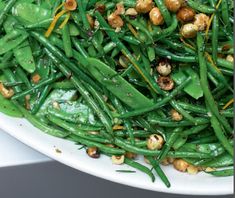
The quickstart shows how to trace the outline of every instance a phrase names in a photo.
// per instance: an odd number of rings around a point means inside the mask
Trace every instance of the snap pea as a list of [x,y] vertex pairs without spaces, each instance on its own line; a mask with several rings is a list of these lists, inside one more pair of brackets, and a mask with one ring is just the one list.
[[4,7],[2,11],[1,9],[0,16],[0,27],[1,27],[8,13],[14,5],[15,4],[17,0],[9,0],[5,6]]

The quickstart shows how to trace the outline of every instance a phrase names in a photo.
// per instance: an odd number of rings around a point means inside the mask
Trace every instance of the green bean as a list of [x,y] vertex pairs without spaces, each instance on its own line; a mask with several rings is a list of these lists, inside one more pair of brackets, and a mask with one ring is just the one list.
[[206,167],[211,167],[215,168],[224,167],[232,165],[234,160],[233,157],[229,154],[227,153],[225,153],[215,158],[209,160],[199,164],[201,165],[199,166]]
[[59,69],[65,76],[70,78],[70,79],[78,90],[79,92],[90,106],[96,113],[100,120],[104,125],[109,133],[113,134],[112,125],[112,124],[110,120],[107,116],[100,108],[93,99],[90,94],[85,88],[82,82],[76,77],[72,75],[71,77],[71,71],[68,69],[57,60],[55,56],[53,56],[48,50],[47,52],[49,56],[53,61]]
[[27,77],[24,71],[19,67],[17,67],[16,70],[16,75],[17,75],[20,80],[21,78],[21,81],[28,87],[26,88],[31,88],[32,86]]
[[65,25],[62,30],[62,37],[64,46],[64,50],[67,57],[70,58],[73,56],[72,46],[71,45],[71,41],[69,33],[68,25]]
[[52,86],[52,88],[57,89],[74,89],[75,88],[73,83],[69,80],[65,81],[67,80],[60,82],[55,82]]
[[165,23],[166,21],[167,26],[170,26],[171,24],[172,19],[170,14],[163,1],[161,0],[154,0],[157,6],[160,10],[160,11],[163,16]]
[[188,0],[187,3],[190,7],[194,9],[203,13],[211,14],[215,12],[216,10],[212,7],[210,7],[199,2],[194,0]]
[[207,67],[206,62],[204,56],[204,43],[202,35],[199,33],[198,32],[197,40],[198,50],[198,54],[200,70],[200,75],[202,88],[205,96],[206,101],[208,101],[208,104],[211,111],[223,125],[228,132],[231,133],[232,131],[232,129],[227,120],[222,116],[221,115],[219,111],[215,101],[209,89],[209,87],[207,77]]
[[141,171],[145,173],[151,178],[152,182],[156,181],[155,180],[155,178],[151,170],[150,170],[146,167],[141,164],[138,163],[134,161],[127,158],[125,158],[124,163]]
[[214,130],[216,136],[224,147],[228,152],[232,157],[234,154],[233,148],[230,144],[228,140],[224,134],[222,129],[216,117],[212,115],[211,119],[211,123]]
[[167,177],[161,168],[158,162],[151,157],[147,157],[147,158],[153,167],[154,169],[157,173],[166,186],[166,187],[170,188],[171,185]]
[[234,64],[230,62],[225,60],[225,59],[218,58],[217,60],[218,62],[218,66],[228,69],[233,70],[234,69],[233,65]]
[[83,24],[83,25],[85,29],[85,30],[89,30],[90,28],[90,26],[86,15],[84,5],[84,1],[80,0],[76,0],[78,1],[78,5],[79,13],[81,17]]
[[229,32],[232,32],[232,28],[229,20],[229,8],[228,1],[222,1],[221,4],[222,19],[226,29],[228,29]]

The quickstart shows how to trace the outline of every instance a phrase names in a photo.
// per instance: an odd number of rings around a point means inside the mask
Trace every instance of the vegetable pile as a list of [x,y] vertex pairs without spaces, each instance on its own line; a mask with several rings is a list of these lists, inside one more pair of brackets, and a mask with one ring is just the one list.
[[[102,1],[90,0],[0,0],[0,111],[10,116],[24,117],[36,127],[48,134],[73,141],[84,146],[89,157],[98,158],[102,155],[110,156],[114,164],[126,164],[146,173],[154,181],[154,170],[168,188],[170,184],[160,165],[172,164],[177,170],[193,174],[202,171],[218,176],[228,176],[233,175],[233,31],[233,1],[217,0],[124,0]],[[136,161],[138,155],[143,155],[146,161],[153,169]]]

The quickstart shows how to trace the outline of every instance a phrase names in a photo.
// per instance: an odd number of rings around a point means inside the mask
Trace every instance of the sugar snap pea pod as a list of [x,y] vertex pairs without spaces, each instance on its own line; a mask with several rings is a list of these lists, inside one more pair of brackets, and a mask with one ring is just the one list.
[[32,115],[18,103],[14,101],[14,103],[17,107],[22,113],[27,120],[33,125],[45,133],[53,136],[63,138],[67,137],[70,133],[68,132],[63,131],[56,129],[53,127],[49,126],[42,122],[38,118],[38,117]]
[[29,34],[21,33],[23,32],[19,30],[15,30],[7,34],[1,38],[0,39],[0,55],[1,55],[15,48],[19,45],[24,41],[27,39],[28,35]]
[[230,125],[226,119],[221,115],[218,109],[218,107],[210,90],[209,91],[209,86],[207,76],[207,68],[206,61],[204,55],[204,40],[201,34],[202,33],[198,33],[197,38],[198,51],[198,55],[200,70],[200,79],[202,87],[204,93],[205,99],[208,103],[208,105],[211,111],[217,118],[220,122],[225,128],[228,133],[232,133],[232,129]]
[[66,77],[70,78],[71,82],[73,82],[75,86],[78,90],[85,100],[94,111],[97,115],[102,123],[103,123],[108,133],[109,132],[111,135],[113,132],[112,125],[111,121],[107,116],[101,109],[97,104],[95,100],[92,98],[90,94],[86,89],[82,81],[73,75],[71,77],[71,70],[67,69],[54,55],[47,50],[48,51],[46,51],[48,55],[53,61],[59,69]]
[[152,111],[159,108],[163,106],[178,94],[180,90],[181,90],[190,82],[191,78],[192,77],[188,77],[183,83],[176,88],[161,101],[149,107],[143,108],[138,109],[134,111],[128,112],[119,116],[121,118],[126,118],[135,116],[144,114],[145,113]]
[[234,66],[232,62],[227,61],[224,59],[219,58],[217,59],[218,63],[218,66],[228,69],[233,70],[234,68]]
[[194,0],[187,0],[187,4],[192,8],[203,13],[211,14],[215,12],[216,10],[214,8],[203,4],[198,1]]
[[170,14],[164,3],[164,1],[160,0],[154,0],[158,8],[159,8],[162,15],[166,24],[168,25],[166,26],[170,26],[171,24],[172,19]]
[[116,34],[110,27],[106,22],[102,16],[99,12],[95,12],[95,16],[96,16],[98,21],[99,21],[101,27],[105,28],[105,30],[108,35],[117,46],[118,49],[127,57],[138,72],[149,85],[151,89],[155,91],[157,93],[162,93],[162,91],[154,80],[142,67],[138,62],[131,54],[130,52],[126,47],[119,39]]
[[105,153],[116,155],[121,155],[125,154],[125,150],[120,149],[116,148],[109,147],[104,145],[100,143],[95,142],[88,140],[86,140],[82,138],[78,138],[78,137],[74,135],[70,135],[70,136],[73,140],[89,147],[96,147],[101,151]]
[[156,171],[158,175],[166,186],[166,187],[170,188],[171,185],[167,177],[161,168],[158,162],[152,157],[147,157],[147,158],[152,166],[153,166],[154,170]]
[[16,2],[18,0],[9,0],[4,7],[3,10],[0,10],[1,11],[0,14],[0,27],[1,27],[8,13],[12,8]]
[[134,109],[142,107],[147,107],[151,105],[152,105],[152,103],[148,98],[143,95],[136,89],[120,76],[112,69],[107,65],[97,59],[93,58],[87,58],[88,64],[85,66],[93,76],[98,81],[117,97],[127,105],[132,108]]
[[233,165],[234,160],[232,156],[230,154],[226,153],[223,154],[210,160],[204,162],[200,164],[200,166],[205,167],[210,167],[217,168],[224,167],[228,166]]
[[31,84],[28,79],[27,76],[23,70],[24,69],[22,69],[19,67],[17,67],[16,70],[16,74],[21,81],[25,84],[27,88],[31,88],[32,87]]
[[[22,68],[26,70],[27,72],[32,73],[35,71],[36,65],[35,67],[35,62],[33,57],[31,48],[29,44],[28,40],[26,40],[23,42],[15,48],[13,50],[16,60],[22,67]],[[14,26],[17,26],[17,21],[12,17],[8,17],[4,24],[4,28],[7,33],[14,31]],[[20,30],[23,32],[21,33],[27,34],[24,30]]]
[[44,20],[51,18],[52,14],[52,11],[44,8],[38,5],[30,3],[24,2],[20,2],[22,3],[18,3],[13,9],[12,13],[23,25],[27,25],[37,23]]
[[205,172],[207,173],[214,176],[219,177],[224,177],[233,176],[234,174],[234,168],[230,168],[230,169],[219,170],[217,171]]
[[[17,77],[16,79],[16,75],[14,75],[14,73],[9,69],[4,69],[3,72],[4,76],[9,82],[13,83],[18,82]],[[22,90],[21,87],[17,85],[17,86],[12,87],[12,88],[14,91],[14,93],[18,93],[19,91],[19,94]]]

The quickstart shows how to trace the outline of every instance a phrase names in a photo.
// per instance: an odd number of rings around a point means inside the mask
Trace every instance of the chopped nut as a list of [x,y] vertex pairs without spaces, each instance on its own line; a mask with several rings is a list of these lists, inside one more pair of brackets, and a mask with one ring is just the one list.
[[187,172],[190,174],[197,174],[199,170],[196,166],[190,165],[187,167]]
[[233,63],[234,62],[234,58],[233,55],[227,55],[226,60]]
[[163,137],[157,134],[152,134],[147,140],[147,148],[150,150],[160,150],[162,147],[164,143],[164,141]]
[[138,14],[138,12],[134,9],[136,8],[130,8],[126,10],[125,15],[130,16],[137,16]]
[[169,163],[167,158],[166,158],[162,160],[161,163],[162,165],[166,166],[170,164],[171,163]]
[[136,6],[135,8],[138,13],[146,13],[150,12],[151,8],[152,10],[153,5],[153,1],[151,0],[137,0],[136,2]]
[[194,20],[195,12],[192,8],[186,7],[182,7],[182,9],[181,7],[177,13],[177,17],[179,21],[180,20],[182,23],[186,23]]
[[174,159],[173,165],[175,169],[181,172],[186,172],[186,171],[189,166],[189,164],[185,161],[181,159],[176,159],[175,161]]
[[108,16],[108,21],[109,25],[113,28],[119,28],[123,26],[124,24],[124,23],[122,19],[119,15],[117,15],[114,13],[112,13],[112,14]]
[[177,12],[179,10],[182,5],[182,0],[165,0],[165,4],[168,10],[172,12]]
[[178,112],[174,109],[172,109],[170,113],[171,113],[171,117],[173,121],[181,121],[183,118],[183,116]]
[[90,155],[91,158],[95,158],[96,159],[100,157],[100,153],[97,147],[89,147],[86,151],[89,157]]
[[26,95],[25,98],[25,108],[28,110],[32,109],[31,108],[30,104],[30,100],[31,96],[30,95]]
[[106,10],[106,6],[103,4],[97,3],[95,6],[95,10],[96,10],[102,14],[104,14],[105,10]]
[[182,26],[180,31],[181,35],[185,38],[193,38],[197,35],[198,29],[199,28],[195,25],[191,23],[187,23],[189,24],[186,24]]
[[119,3],[116,5],[116,9],[114,13],[117,15],[121,15],[125,14],[125,9],[123,3],[121,3],[123,2]]
[[91,28],[94,28],[95,24],[94,20],[89,14],[85,15],[87,16],[88,21]]
[[32,79],[33,83],[37,84],[39,82],[41,78],[42,77],[38,74],[34,74],[36,75],[33,75]]
[[3,84],[3,83],[0,82],[0,93],[1,93],[3,97],[8,99],[12,97],[14,94],[14,93],[13,89],[9,88],[11,89],[7,89]]
[[124,155],[118,156],[113,155],[111,158],[113,163],[113,164],[120,165],[124,163],[125,157]]
[[215,168],[207,167],[205,170],[205,172],[212,172],[216,170]]
[[159,78],[158,76],[157,82],[159,86],[162,90],[169,91],[173,89],[174,87],[174,81],[169,77],[160,76]]
[[58,109],[60,109],[60,105],[57,101],[53,101],[52,104],[53,108],[60,110]]
[[150,12],[149,14],[150,20],[154,25],[162,25],[164,23],[164,19],[160,11],[157,7],[154,7]]
[[197,26],[199,31],[203,31],[206,30],[207,27],[209,23],[209,18],[206,14],[200,13],[201,14],[196,14],[195,16],[194,25],[195,25]]
[[88,133],[92,135],[98,135],[101,134],[97,131],[89,131]]

